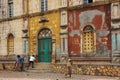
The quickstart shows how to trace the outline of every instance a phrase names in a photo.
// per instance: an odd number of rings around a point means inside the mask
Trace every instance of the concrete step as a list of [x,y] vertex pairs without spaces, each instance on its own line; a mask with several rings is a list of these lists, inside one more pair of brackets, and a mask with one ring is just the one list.
[[31,68],[30,66],[29,70],[26,71],[28,72],[52,72],[53,71],[52,64],[50,63],[35,63],[34,68]]
[[50,73],[54,71],[52,70],[40,69],[35,70],[37,69],[30,69],[28,70],[27,71],[27,72],[40,73]]
[[35,63],[35,68],[51,68],[52,66],[52,64],[50,63]]

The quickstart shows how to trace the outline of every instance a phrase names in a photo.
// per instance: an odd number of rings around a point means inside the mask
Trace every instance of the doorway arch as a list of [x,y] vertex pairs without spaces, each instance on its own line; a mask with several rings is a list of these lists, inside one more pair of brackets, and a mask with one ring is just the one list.
[[51,30],[47,28],[44,28],[40,30],[38,34],[38,62],[52,62],[52,31]]

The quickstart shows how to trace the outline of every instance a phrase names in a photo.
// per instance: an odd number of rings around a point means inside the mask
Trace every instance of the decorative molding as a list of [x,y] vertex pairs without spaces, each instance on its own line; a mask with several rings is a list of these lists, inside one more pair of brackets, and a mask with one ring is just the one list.
[[21,30],[23,31],[23,33],[27,33],[28,31],[27,27],[26,29]]
[[116,22],[120,22],[120,18],[115,18],[111,19],[113,23]]
[[49,20],[45,17],[41,17],[39,22],[41,23],[44,22],[48,22]]
[[63,25],[60,25],[61,28],[65,28],[69,25],[67,24]]
[[8,18],[0,19],[0,22],[9,21],[17,19],[25,18],[28,17],[28,18],[37,16],[41,16],[52,13],[55,13],[59,11],[58,9],[54,9],[56,10],[51,10],[44,12],[38,12],[29,14],[28,12],[28,14],[24,14],[19,16],[14,16],[10,18]]

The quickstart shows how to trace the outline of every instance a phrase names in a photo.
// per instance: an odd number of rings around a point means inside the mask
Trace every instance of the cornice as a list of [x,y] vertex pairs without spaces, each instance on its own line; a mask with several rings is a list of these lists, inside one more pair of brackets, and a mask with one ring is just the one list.
[[120,22],[120,18],[113,18],[110,20],[114,23],[119,23]]
[[25,14],[18,16],[16,16],[9,18],[0,19],[0,22],[9,21],[10,21],[14,20],[28,17],[28,18],[38,16],[48,15],[47,14],[59,12],[59,10],[57,9],[53,9],[55,10],[51,10],[44,12],[38,12]]
[[49,10],[45,12],[38,12],[29,14],[29,17],[42,16],[53,13],[59,12],[59,10],[57,9],[53,9],[55,10]]
[[10,21],[23,18],[25,15],[19,15],[21,16],[16,16],[9,18],[0,19],[0,22],[9,21]]
[[120,2],[120,0],[111,0],[112,3],[119,2]]

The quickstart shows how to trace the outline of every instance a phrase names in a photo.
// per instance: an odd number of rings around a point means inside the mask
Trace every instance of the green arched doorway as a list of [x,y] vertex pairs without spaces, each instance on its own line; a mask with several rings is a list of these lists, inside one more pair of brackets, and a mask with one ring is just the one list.
[[52,62],[52,33],[50,29],[46,28],[42,29],[41,29],[38,35],[38,62]]

